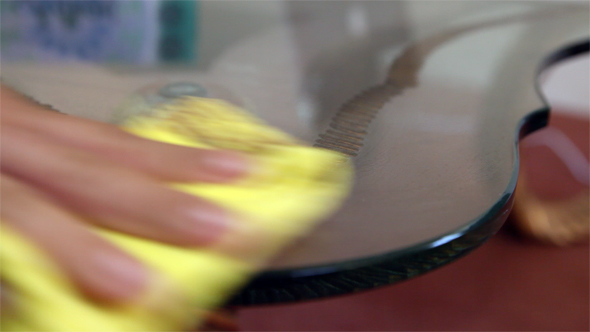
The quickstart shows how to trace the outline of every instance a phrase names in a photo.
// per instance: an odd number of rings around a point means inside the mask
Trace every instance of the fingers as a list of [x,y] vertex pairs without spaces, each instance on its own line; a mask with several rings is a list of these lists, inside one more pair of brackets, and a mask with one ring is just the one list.
[[89,231],[79,219],[51,202],[43,194],[13,178],[7,176],[3,174],[0,178],[0,184],[2,199],[1,220],[10,224],[13,228],[33,241],[42,249],[51,255],[55,260],[86,295],[103,302],[111,302],[132,301],[140,296],[148,281],[148,271],[139,262]]
[[92,154],[47,142],[27,131],[5,125],[1,134],[3,143],[1,164],[2,172],[6,172],[49,193],[62,205],[82,215],[89,217],[91,221],[101,226],[147,238],[179,245],[191,246],[207,244],[218,238],[228,225],[232,223],[230,215],[224,210],[199,198],[170,189],[157,180],[128,168],[104,160]]
[[[198,149],[179,146],[147,140],[127,133],[114,126],[44,110],[33,104],[22,99],[15,99],[5,100],[3,96],[3,104],[2,121],[10,125],[36,133],[57,144],[85,150],[105,159],[125,165],[147,173],[158,178],[170,181],[190,181],[223,182],[235,180],[249,171],[250,165],[245,157],[233,152]],[[2,94],[11,94],[3,89]]]

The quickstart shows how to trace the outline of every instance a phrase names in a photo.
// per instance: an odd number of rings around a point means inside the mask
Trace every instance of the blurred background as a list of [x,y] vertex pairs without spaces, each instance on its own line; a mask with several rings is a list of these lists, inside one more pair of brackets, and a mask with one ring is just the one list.
[[[436,330],[440,331],[479,330],[495,331],[520,330],[590,331],[589,309],[589,249],[587,243],[578,243],[563,247],[540,243],[516,231],[513,216],[498,235],[472,254],[443,268],[403,283],[357,294],[311,302],[239,309],[239,322],[242,330],[377,330]],[[180,64],[206,68],[230,46],[247,36],[277,25],[283,18],[285,2],[149,0],[145,1],[1,1],[1,45],[2,61],[84,61],[139,66],[152,66]],[[544,129],[526,138],[521,145],[522,167],[529,178],[530,189],[539,197],[548,202],[568,199],[577,195],[588,195],[589,115],[589,57],[585,55],[574,58],[548,69],[542,77],[542,89],[553,109],[550,128],[558,129],[570,143],[555,144],[555,131]],[[453,13],[458,6],[467,7],[485,6],[477,2],[449,2],[448,13]],[[290,9],[296,20],[307,4],[302,1]],[[428,12],[413,13],[410,7],[406,15],[428,15]],[[316,11],[331,10],[316,4]]]

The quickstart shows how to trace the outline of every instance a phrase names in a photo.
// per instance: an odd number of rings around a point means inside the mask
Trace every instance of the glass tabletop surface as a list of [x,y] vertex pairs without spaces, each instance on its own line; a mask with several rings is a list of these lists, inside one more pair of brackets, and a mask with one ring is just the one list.
[[[197,1],[194,7],[176,9],[181,13],[194,10],[193,48],[190,57],[175,61],[165,58],[162,23],[143,21],[143,35],[134,40],[144,52],[134,58],[89,58],[81,52],[68,56],[46,47],[42,52],[18,42],[3,44],[2,79],[39,101],[65,113],[111,122],[134,111],[120,108],[133,95],[155,102],[167,97],[164,88],[176,85],[176,89],[231,101],[307,143],[339,151],[352,156],[356,170],[354,189],[343,206],[309,235],[278,256],[262,277],[293,278],[330,274],[367,267],[376,262],[399,259],[412,253],[444,247],[479,227],[494,222],[485,235],[492,235],[507,216],[518,172],[517,143],[520,135],[546,124],[549,109],[538,89],[544,67],[565,57],[587,51],[589,23],[589,2],[567,1]],[[147,6],[142,13],[145,17],[156,9]],[[149,38],[148,30],[161,39]],[[60,36],[50,39],[58,46]]]

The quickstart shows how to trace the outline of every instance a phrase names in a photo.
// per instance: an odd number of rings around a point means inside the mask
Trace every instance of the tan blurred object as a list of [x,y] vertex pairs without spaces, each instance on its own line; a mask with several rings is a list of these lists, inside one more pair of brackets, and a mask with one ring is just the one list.
[[590,210],[589,179],[590,168],[588,159],[589,149],[590,122],[587,115],[583,116],[568,115],[564,112],[555,112],[551,117],[550,126],[524,139],[521,146],[521,169],[516,190],[513,214],[515,226],[525,235],[546,243],[562,246],[588,242],[590,231]]
[[589,202],[590,198],[587,193],[580,193],[569,199],[557,201],[544,201],[538,198],[527,186],[526,175],[521,173],[515,196],[515,202],[513,211],[516,226],[526,235],[546,243],[562,246],[578,243],[587,242],[590,234],[589,212],[590,208]]
[[206,318],[204,324],[194,331],[201,332],[230,331],[239,331],[239,327],[237,322],[235,309],[230,308],[217,309],[219,310],[212,311],[206,314]]

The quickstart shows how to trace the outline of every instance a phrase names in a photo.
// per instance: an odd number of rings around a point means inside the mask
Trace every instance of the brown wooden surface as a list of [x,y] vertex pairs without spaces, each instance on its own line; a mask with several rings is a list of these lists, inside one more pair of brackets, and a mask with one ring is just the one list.
[[[589,314],[590,289],[589,264],[590,257],[588,245],[577,245],[565,248],[545,245],[518,236],[513,230],[512,219],[503,230],[486,244],[468,256],[438,270],[406,282],[358,294],[305,303],[241,309],[239,313],[239,322],[242,330],[313,331],[339,330],[372,331],[428,330],[445,331],[590,331]],[[575,181],[555,156],[544,147],[523,150],[525,166],[535,184],[533,188],[543,199],[563,199],[589,189]],[[557,115],[553,117],[551,125],[561,128],[588,157],[588,120],[573,119]]]

